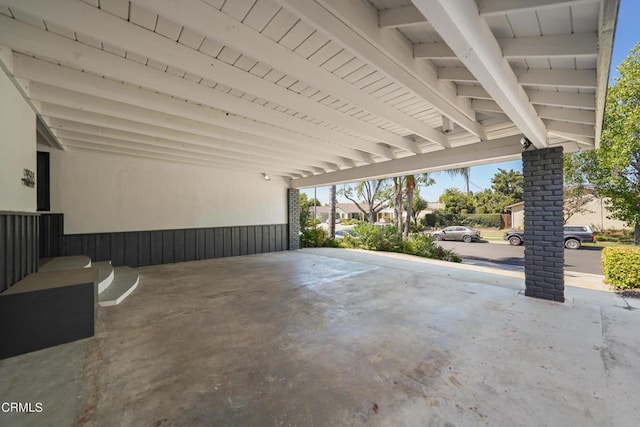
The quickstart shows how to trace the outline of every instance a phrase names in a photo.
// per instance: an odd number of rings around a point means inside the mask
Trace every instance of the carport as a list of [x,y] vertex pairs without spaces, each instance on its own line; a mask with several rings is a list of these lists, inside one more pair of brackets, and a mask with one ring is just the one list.
[[[132,267],[297,248],[297,189],[523,158],[527,209],[527,295],[562,301],[561,152],[594,148],[599,140],[618,0],[455,1],[433,0],[308,1],[270,0],[205,1],[105,0],[1,0],[0,5],[0,37],[3,91],[2,203],[5,243],[3,290],[37,268],[36,256],[83,255]],[[36,151],[41,162],[40,198],[21,178],[38,173]],[[41,211],[38,243],[34,211]]]
[[368,425],[381,426],[470,425],[512,426],[519,425],[633,426],[638,412],[637,390],[640,347],[637,338],[640,317],[616,295],[596,288],[585,290],[586,277],[567,277],[567,300],[564,304],[524,297],[523,279],[515,273],[399,255],[320,248],[142,267],[140,287],[123,304],[100,311],[95,337],[0,361],[0,388],[6,401],[43,403],[43,413],[0,413],[4,425],[220,425],[239,426],[289,425]]
[[[225,287],[224,270],[260,259],[274,267],[280,259],[300,265],[264,270],[293,280],[285,285],[295,292],[312,266],[304,257],[331,264],[329,258],[304,252],[270,253],[298,249],[299,189],[523,158],[525,192],[525,295],[560,302],[565,302],[562,236],[562,152],[593,149],[599,144],[618,0],[355,0],[0,0],[0,153],[0,292],[39,268],[38,257],[77,255],[142,269],[142,290],[162,272],[175,278],[175,289],[191,289],[182,269],[198,268],[179,262],[198,261],[212,267]],[[511,313],[517,318],[521,304],[539,314],[523,318],[535,322],[556,310],[558,324],[573,324],[565,306],[522,298]],[[438,315],[459,313],[466,300],[443,298]],[[340,271],[322,268],[326,283],[341,283]],[[498,290],[482,303],[500,310]],[[416,354],[416,367],[427,378],[431,373]],[[281,289],[261,303],[280,304]],[[140,309],[144,310],[144,295],[134,295]],[[441,317],[426,317],[435,330]],[[437,375],[448,369],[444,358]]]

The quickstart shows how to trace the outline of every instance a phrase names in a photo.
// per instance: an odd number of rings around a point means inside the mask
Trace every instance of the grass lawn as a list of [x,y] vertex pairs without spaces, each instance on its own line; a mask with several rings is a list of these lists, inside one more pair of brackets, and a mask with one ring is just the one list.
[[634,242],[598,242],[596,236],[596,243],[583,243],[583,246],[592,247],[607,247],[626,246],[632,246]]

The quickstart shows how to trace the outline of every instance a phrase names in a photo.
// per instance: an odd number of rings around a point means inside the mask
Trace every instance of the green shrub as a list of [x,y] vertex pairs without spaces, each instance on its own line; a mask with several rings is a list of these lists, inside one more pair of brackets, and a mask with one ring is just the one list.
[[627,289],[640,287],[640,248],[636,247],[608,247],[603,249],[602,256],[602,265],[605,278],[605,282],[611,284],[614,288],[621,289]]
[[306,227],[301,230],[302,233],[300,237],[300,241],[301,247],[322,247],[327,239],[328,235],[327,231],[320,227],[313,226],[311,227]]
[[423,257],[432,258],[436,258],[436,246],[433,239],[430,235],[424,234],[416,234],[411,234],[405,239],[403,251],[404,253]]
[[441,246],[436,245],[436,255],[434,258],[441,260],[452,262],[460,263],[462,262],[462,258],[452,250],[442,248]]
[[474,227],[495,228],[502,228],[501,214],[462,214],[453,213],[438,209],[427,215],[425,215],[422,221],[423,226],[427,226],[439,228],[448,226],[457,225]]
[[359,248],[371,250],[403,253],[423,257],[454,262],[462,262],[461,258],[451,250],[446,250],[436,244],[430,235],[417,233],[411,233],[403,242],[402,237],[395,226],[377,226],[366,223],[354,227],[354,236],[345,235],[340,245],[344,247]]
[[448,212],[441,209],[437,209],[430,214],[426,214],[422,221],[424,226],[436,227],[438,228],[447,226],[452,225],[462,225],[463,215],[455,213]]
[[355,225],[363,223],[363,221],[354,218],[352,219],[346,218],[348,219],[341,219],[341,222],[339,222],[343,225]]
[[502,228],[502,220],[500,214],[469,214],[462,217],[462,225],[474,227],[495,228]]
[[368,223],[365,223],[354,226],[353,230],[355,239],[357,242],[357,246],[363,249],[379,251],[401,252],[402,246],[402,237],[398,230],[395,226],[378,226]]
[[633,230],[629,229],[624,229],[622,230],[606,230],[599,232],[595,233],[595,240],[598,242],[633,242]]
[[337,248],[343,247],[342,243],[340,240],[340,239],[329,238],[325,240],[323,244],[324,247]]

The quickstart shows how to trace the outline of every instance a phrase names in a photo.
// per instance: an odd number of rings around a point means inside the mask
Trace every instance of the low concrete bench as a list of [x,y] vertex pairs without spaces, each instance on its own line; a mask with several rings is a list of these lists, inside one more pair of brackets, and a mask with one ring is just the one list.
[[0,294],[0,359],[6,358],[93,336],[95,325],[97,301],[97,268],[81,268],[70,270],[33,273]]

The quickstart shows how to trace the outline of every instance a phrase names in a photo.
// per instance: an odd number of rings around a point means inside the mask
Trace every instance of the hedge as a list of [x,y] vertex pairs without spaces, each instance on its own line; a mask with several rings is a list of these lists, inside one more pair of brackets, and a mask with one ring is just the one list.
[[502,221],[501,216],[498,212],[494,214],[471,214],[463,215],[463,225],[474,226],[472,227],[501,228],[502,226]]
[[605,277],[605,282],[618,289],[627,289],[640,287],[640,248],[636,247],[608,247],[603,249],[602,256],[602,266]]

